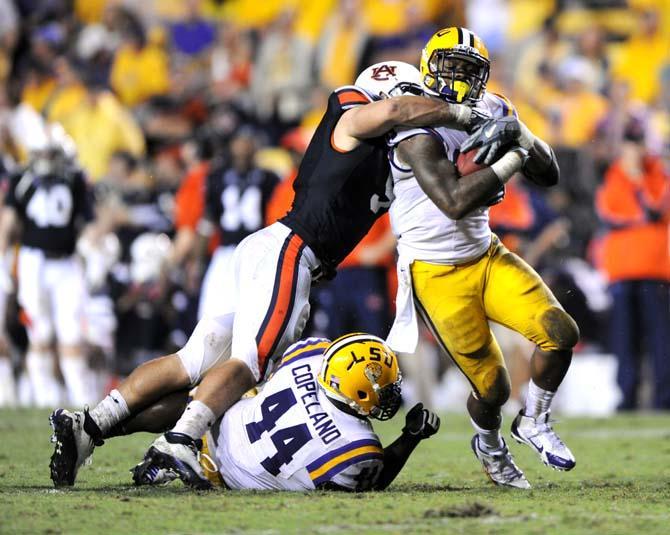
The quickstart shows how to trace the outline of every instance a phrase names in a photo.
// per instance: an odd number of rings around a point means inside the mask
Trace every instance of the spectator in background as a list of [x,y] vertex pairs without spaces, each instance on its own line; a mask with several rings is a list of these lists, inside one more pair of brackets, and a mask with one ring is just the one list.
[[41,114],[56,86],[56,80],[51,66],[43,62],[36,59],[31,59],[28,63],[25,79],[21,95],[21,102],[33,108],[33,109]]
[[556,133],[553,142],[565,147],[576,148],[582,147],[593,138],[599,121],[603,118],[607,110],[607,103],[604,97],[591,89],[595,84],[596,74],[590,62],[582,57],[570,57],[563,61],[559,68],[559,78],[561,83],[562,91],[560,98],[550,104],[554,118],[554,126]]
[[126,151],[138,158],[145,154],[145,143],[144,136],[139,126],[131,114],[123,107],[114,94],[94,82],[88,88],[87,98],[63,120],[63,126],[75,142],[79,155],[79,160],[94,182],[107,173],[111,157],[115,152]]
[[273,137],[279,137],[286,131],[287,127],[298,121],[304,111],[304,103],[311,81],[312,49],[310,43],[294,32],[295,12],[286,9],[277,19],[262,39],[253,68],[251,90],[253,102],[259,119],[269,124],[272,128]]
[[223,100],[228,100],[235,97],[241,91],[248,89],[251,80],[252,64],[252,44],[248,34],[232,23],[222,22],[218,34],[218,40],[212,50],[210,60],[210,74],[213,85],[212,90],[216,97]]
[[594,74],[591,80],[590,90],[594,92],[604,94],[609,85],[609,73],[610,63],[607,51],[604,32],[599,26],[590,26],[578,35],[574,50],[571,56],[585,59],[590,65]]
[[8,76],[11,68],[11,55],[18,37],[18,15],[12,0],[0,0],[0,83],[4,81]]
[[670,217],[670,178],[665,171],[661,160],[645,151],[643,124],[631,118],[626,127],[620,156],[607,171],[604,182],[597,192],[597,210],[607,229],[602,241],[601,268],[609,280],[613,300],[610,328],[611,351],[618,357],[619,366],[617,380],[623,396],[619,409],[630,410],[638,407],[638,389],[641,379],[642,356],[645,351],[650,356],[653,379],[653,408],[658,409],[670,409],[670,282],[670,242],[668,238]]
[[136,18],[128,18],[122,32],[123,40],[114,57],[110,75],[110,84],[124,105],[132,107],[144,102],[151,97],[168,93],[170,86],[168,57],[164,49],[159,44],[150,42],[140,21]]
[[214,24],[202,17],[201,8],[201,0],[186,0],[186,7],[187,13],[184,20],[172,24],[170,28],[171,40],[173,46],[176,51],[186,56],[196,56],[207,50],[216,41],[216,30]]
[[65,55],[57,58],[54,64],[54,70],[56,77],[56,85],[42,111],[48,121],[61,123],[85,101],[87,96],[87,90],[70,61]]
[[337,9],[332,11],[331,15],[327,21],[316,49],[316,61],[317,75],[321,84],[331,90],[337,87],[350,84],[364,67],[360,64],[367,46],[369,39],[364,19],[361,15],[362,5],[361,0],[339,0]]
[[615,79],[626,80],[630,85],[633,98],[649,104],[656,98],[659,92],[659,81],[660,71],[670,58],[670,48],[668,44],[668,36],[661,31],[659,14],[657,10],[651,7],[639,12],[639,30],[624,44],[618,60],[613,66],[613,75]]

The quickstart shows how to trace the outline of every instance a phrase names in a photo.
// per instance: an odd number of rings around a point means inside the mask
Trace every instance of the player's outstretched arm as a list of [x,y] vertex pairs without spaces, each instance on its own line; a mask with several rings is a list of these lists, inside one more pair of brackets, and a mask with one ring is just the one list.
[[440,418],[434,413],[424,408],[422,403],[418,403],[406,414],[406,422],[401,435],[391,444],[384,449],[384,463],[382,471],[371,490],[384,490],[389,486],[401,471],[409,457],[421,440],[428,438],[436,433],[440,426]]
[[466,105],[451,104],[438,99],[425,97],[407,95],[390,98],[355,107],[345,112],[339,120],[335,130],[335,141],[338,147],[342,137],[361,139],[376,137],[384,134],[396,127],[403,126],[407,127],[426,126],[443,126],[470,131],[486,119]]
[[500,189],[501,185],[507,182],[515,172],[521,169],[524,157],[523,150],[519,149],[511,150],[491,166],[459,178],[455,166],[448,158],[440,141],[431,135],[417,135],[402,141],[397,147],[396,153],[400,160],[411,167],[421,188],[439,209],[450,219],[458,220],[485,203]]
[[384,449],[383,467],[376,479],[365,479],[365,483],[361,486],[359,477],[359,486],[355,488],[340,485],[332,481],[327,481],[318,485],[317,490],[352,492],[357,491],[361,492],[386,489],[393,481],[402,469],[407,460],[421,440],[428,438],[436,433],[440,426],[440,419],[436,414],[424,408],[422,403],[418,403],[406,414],[405,426],[402,430],[402,434],[391,444]]
[[483,163],[487,165],[493,162],[499,150],[503,147],[510,145],[518,145],[527,150],[529,156],[522,170],[525,177],[540,186],[549,187],[557,184],[560,177],[560,170],[553,149],[545,142],[530,131],[524,123],[514,116],[486,120],[461,146],[461,151],[465,153],[475,148],[480,148],[474,159],[475,163]]

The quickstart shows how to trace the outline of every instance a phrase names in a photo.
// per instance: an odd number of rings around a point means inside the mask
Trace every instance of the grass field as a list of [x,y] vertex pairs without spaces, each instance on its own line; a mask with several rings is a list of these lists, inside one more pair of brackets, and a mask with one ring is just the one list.
[[[215,492],[193,493],[176,483],[169,487],[150,489],[133,487],[128,469],[140,459],[152,437],[146,435],[115,439],[96,451],[93,464],[81,470],[77,486],[70,490],[54,490],[48,476],[50,429],[45,411],[0,411],[0,533],[359,533],[539,533],[621,533],[670,533],[670,415],[630,415],[607,419],[573,419],[558,423],[558,429],[577,457],[577,467],[570,473],[556,473],[541,465],[529,450],[515,443],[509,445],[534,488],[526,492],[496,488],[489,483],[469,449],[470,429],[464,416],[444,416],[440,434],[422,444],[390,490],[377,494]],[[377,426],[385,443],[394,438],[403,419],[397,418],[395,422]]]

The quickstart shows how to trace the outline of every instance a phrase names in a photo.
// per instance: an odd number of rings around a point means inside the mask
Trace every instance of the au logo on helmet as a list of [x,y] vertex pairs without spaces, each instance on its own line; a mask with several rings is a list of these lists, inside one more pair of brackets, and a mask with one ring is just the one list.
[[379,66],[373,67],[372,72],[371,78],[378,81],[386,81],[390,79],[396,75],[396,65],[383,64]]

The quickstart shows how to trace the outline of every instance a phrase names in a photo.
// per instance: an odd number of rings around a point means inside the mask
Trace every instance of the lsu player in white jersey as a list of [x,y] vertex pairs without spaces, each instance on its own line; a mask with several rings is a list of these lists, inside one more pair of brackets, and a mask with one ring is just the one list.
[[[418,443],[437,432],[440,422],[438,417],[419,404],[408,412],[401,437],[384,449],[369,419],[388,420],[396,414],[401,402],[401,377],[396,356],[380,338],[364,333],[353,333],[332,341],[320,338],[309,338],[293,344],[284,354],[277,368],[258,394],[239,401],[224,414],[206,434],[200,460],[206,480],[195,471],[188,477],[189,467],[175,466],[175,458],[154,447],[150,448],[144,460],[133,469],[133,479],[138,485],[164,483],[179,477],[191,486],[202,489],[218,485],[231,489],[279,490],[307,491],[317,489],[360,491],[384,489],[393,481]],[[162,415],[149,408],[152,425],[166,416],[165,427],[179,414]],[[144,430],[141,423],[127,422],[126,432]],[[134,419],[144,421],[149,419],[140,413]]]
[[[552,149],[529,131],[518,119],[508,98],[485,91],[490,67],[487,50],[480,38],[465,28],[451,27],[436,32],[424,47],[418,79],[428,92],[450,102],[467,104],[492,116],[470,139],[467,133],[447,128],[419,128],[399,130],[389,142],[395,197],[390,209],[391,223],[398,240],[398,270],[399,284],[396,320],[387,341],[394,351],[413,352],[417,341],[417,313],[422,316],[443,349],[467,377],[473,390],[466,404],[476,431],[470,445],[490,479],[496,484],[529,489],[530,485],[516,465],[501,434],[501,407],[509,398],[510,382],[502,354],[487,322],[493,320],[519,332],[537,344],[531,362],[531,379],[526,405],[512,424],[512,438],[531,447],[546,465],[559,470],[569,470],[575,466],[574,456],[555,433],[550,422],[550,403],[568,368],[579,333],[576,325],[535,271],[501,244],[488,225],[488,204],[501,201],[505,184],[518,170],[538,185],[549,186],[558,182],[559,171]],[[459,179],[455,164],[458,154],[480,146],[477,157],[488,163],[499,157],[492,165]]]

